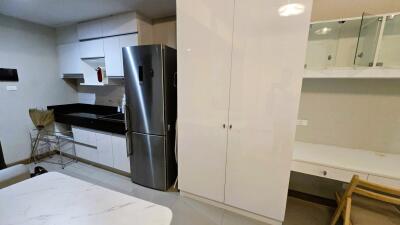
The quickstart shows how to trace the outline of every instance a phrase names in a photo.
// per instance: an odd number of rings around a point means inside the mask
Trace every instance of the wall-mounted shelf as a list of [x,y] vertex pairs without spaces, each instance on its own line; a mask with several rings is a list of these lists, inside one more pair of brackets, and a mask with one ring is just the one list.
[[[326,78],[326,74],[335,76],[328,76],[328,78],[333,78],[337,77],[342,78],[354,77],[361,78],[399,78],[396,69],[400,68],[400,56],[398,53],[400,49],[400,13],[373,15],[364,13],[362,17],[325,21],[313,22],[310,26],[306,63],[304,68],[314,72],[306,72],[305,77],[322,78]],[[359,71],[358,69],[370,69],[380,68],[376,70]],[[337,71],[339,75],[330,74]]]
[[380,78],[391,79],[396,78],[400,78],[400,69],[396,69],[378,68],[340,68],[320,70],[307,70],[306,68],[303,78],[325,78],[329,79],[338,78],[376,78],[376,79]]

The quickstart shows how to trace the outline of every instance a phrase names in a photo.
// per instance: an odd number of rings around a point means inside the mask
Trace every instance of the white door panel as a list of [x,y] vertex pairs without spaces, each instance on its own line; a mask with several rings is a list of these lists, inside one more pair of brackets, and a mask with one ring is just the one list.
[[94,40],[79,42],[80,46],[80,53],[81,58],[91,58],[104,57],[104,39],[97,39],[95,40]]
[[104,37],[124,34],[136,32],[138,31],[137,26],[136,16],[134,12],[128,12],[130,13],[126,13],[113,16],[105,18],[102,21],[102,25],[103,35]]
[[79,48],[79,44],[78,42],[76,43],[72,43],[60,45],[57,47],[58,55],[59,68],[61,77],[65,74],[82,74],[81,65],[80,53]]
[[105,58],[106,72],[107,76],[111,77],[118,76],[122,76],[121,66],[122,62],[121,54],[119,50],[123,51],[120,48],[119,41],[119,37],[111,37],[109,38],[105,38],[104,41],[104,48]]
[[222,126],[228,122],[229,82],[233,25],[233,0],[222,0],[218,1],[206,0],[178,0],[177,6],[178,56],[178,145],[179,153],[178,172],[180,189],[203,197],[221,202],[224,200],[225,166],[227,129]]
[[229,121],[232,126],[228,134],[228,143],[225,198],[226,204],[281,221],[284,219],[296,123],[301,86],[311,6],[311,0],[301,0],[296,2],[305,5],[305,13],[296,16],[286,17],[280,17],[278,11],[281,6],[288,4],[286,0],[267,1],[263,0],[248,1],[244,0],[235,0],[235,22],[233,43]]
[[113,155],[112,142],[112,138],[111,133],[96,132],[96,137],[97,141],[98,159],[98,163],[109,167],[113,167]]
[[89,161],[98,163],[98,152],[96,147],[90,147],[78,144],[75,145],[77,157],[88,160]]
[[90,39],[95,38],[102,37],[102,20],[93,20],[87,22],[81,23],[77,25],[78,36],[79,40]]
[[113,134],[112,138],[112,142],[114,158],[114,168],[130,173],[130,160],[128,156],[127,155],[126,137],[121,135],[117,135]]
[[133,46],[137,46],[138,44],[138,34],[130,34],[128,35],[124,35],[119,37],[119,55],[121,62],[119,65],[120,68],[119,68],[121,72],[121,76],[124,76],[122,53],[122,48],[127,47]]

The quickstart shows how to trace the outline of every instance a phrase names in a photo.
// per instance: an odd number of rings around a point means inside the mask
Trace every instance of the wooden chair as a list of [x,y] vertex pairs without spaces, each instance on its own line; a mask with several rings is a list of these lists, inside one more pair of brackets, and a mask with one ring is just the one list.
[[400,211],[398,207],[400,204],[400,190],[382,185],[369,182],[361,179],[356,175],[354,175],[348,187],[342,196],[336,193],[336,199],[338,206],[331,221],[331,225],[336,225],[341,215],[345,225],[400,225]]

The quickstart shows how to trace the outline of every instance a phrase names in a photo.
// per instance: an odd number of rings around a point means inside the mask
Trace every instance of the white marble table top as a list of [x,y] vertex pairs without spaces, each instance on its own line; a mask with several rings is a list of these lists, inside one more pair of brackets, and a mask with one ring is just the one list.
[[165,207],[95,185],[55,172],[51,172],[19,183],[0,190],[0,224],[3,225],[169,225],[172,219],[172,214],[171,210]]

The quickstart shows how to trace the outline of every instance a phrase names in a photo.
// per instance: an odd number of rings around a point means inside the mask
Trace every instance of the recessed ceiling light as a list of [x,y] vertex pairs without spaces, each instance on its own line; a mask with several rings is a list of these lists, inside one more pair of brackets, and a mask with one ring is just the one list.
[[303,13],[305,9],[305,7],[303,4],[295,3],[288,3],[290,4],[286,4],[280,7],[278,10],[280,16],[284,16],[285,17],[298,15]]
[[314,33],[318,35],[325,35],[329,33],[331,30],[332,32],[332,28],[327,27],[323,27],[323,28],[316,30]]

